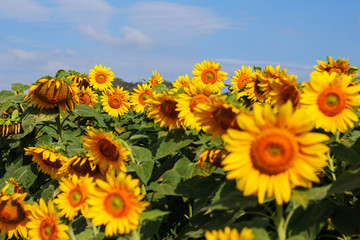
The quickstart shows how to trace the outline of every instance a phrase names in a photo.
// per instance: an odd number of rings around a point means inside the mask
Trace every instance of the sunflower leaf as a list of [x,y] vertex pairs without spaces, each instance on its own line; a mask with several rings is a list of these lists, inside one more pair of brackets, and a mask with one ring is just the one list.
[[76,110],[74,111],[74,115],[75,114],[81,117],[85,117],[87,118],[91,117],[95,118],[98,123],[101,127],[107,127],[101,114],[93,108],[87,105],[83,104],[80,104],[76,106]]

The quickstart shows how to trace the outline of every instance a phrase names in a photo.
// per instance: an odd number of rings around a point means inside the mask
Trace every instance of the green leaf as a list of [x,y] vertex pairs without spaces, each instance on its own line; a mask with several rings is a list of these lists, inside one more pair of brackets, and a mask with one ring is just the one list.
[[37,173],[36,169],[35,164],[28,165],[26,166],[22,166],[21,161],[17,161],[19,162],[13,163],[7,169],[7,170],[4,176],[0,181],[0,186],[4,185],[5,181],[12,177],[17,181],[19,181],[25,188],[29,188],[35,181],[37,177]]
[[88,240],[93,238],[93,230],[89,228],[86,228],[85,231],[81,232],[80,234],[76,235],[76,239],[79,240]]
[[177,172],[173,170],[167,170],[162,176],[163,180],[161,183],[155,182],[151,182],[147,189],[152,190],[160,194],[167,195],[173,195],[177,196],[182,194],[175,192],[175,190],[177,186],[180,182],[182,178],[182,176]]
[[252,240],[270,240],[270,238],[266,230],[262,228],[251,228],[254,235],[254,239]]
[[131,151],[137,163],[138,162],[148,161],[152,160],[152,154],[150,150],[146,148],[137,146],[131,146]]
[[347,191],[355,189],[360,187],[360,167],[359,169],[346,171],[341,174],[336,180],[330,188],[329,190],[329,194],[334,193],[342,193],[345,191]]
[[87,105],[83,104],[80,104],[76,106],[76,110],[73,113],[81,117],[85,117],[88,118],[92,117],[95,118],[98,123],[101,127],[107,127],[107,126],[104,121],[104,119],[100,113],[93,108]]
[[15,84],[11,84],[11,88],[12,90],[17,92],[22,93],[26,90],[27,90],[31,87],[29,85],[25,84],[25,85],[21,83],[13,83]]
[[192,178],[195,167],[195,163],[191,162],[189,159],[185,158],[181,158],[176,162],[174,166],[174,170],[178,172],[182,177],[183,179],[187,179]]
[[101,232],[100,232],[92,239],[95,240],[101,240],[105,238],[105,233]]
[[354,207],[336,206],[333,213],[330,217],[332,222],[337,230],[343,234],[348,235],[359,234],[360,224],[360,210],[358,207]]
[[184,138],[184,137],[180,135],[181,136],[168,135],[160,144],[160,146],[158,147],[155,159],[159,159],[169,155],[172,155],[176,153],[177,151],[193,142],[193,139],[191,138]]
[[46,201],[44,202],[48,202],[49,199],[51,199],[55,189],[54,186],[55,185],[49,185],[48,187],[41,192],[41,198],[42,198]]
[[166,91],[167,88],[165,84],[160,84],[156,85],[156,86],[152,88],[152,90],[158,93],[161,93],[162,91]]
[[154,165],[154,161],[150,160],[151,161],[144,161],[141,163],[137,164],[133,162],[130,162],[129,164],[135,171],[138,176],[142,182],[146,185],[150,178],[152,174],[152,172]]
[[142,212],[140,215],[140,220],[142,221],[153,220],[158,218],[169,214],[171,212],[166,211],[162,211],[158,209],[153,209],[155,210],[145,211],[147,212]]

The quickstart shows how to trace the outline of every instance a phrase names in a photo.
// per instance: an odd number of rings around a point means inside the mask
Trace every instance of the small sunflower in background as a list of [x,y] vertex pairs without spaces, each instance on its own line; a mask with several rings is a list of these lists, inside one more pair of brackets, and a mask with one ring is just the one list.
[[46,174],[49,174],[53,179],[57,179],[61,176],[58,173],[60,168],[62,167],[63,163],[67,161],[67,157],[58,152],[57,152],[52,148],[49,146],[45,146],[41,147],[33,147],[25,148],[25,155],[32,155],[32,161],[38,164],[37,165],[38,170]]
[[121,116],[128,112],[131,107],[130,105],[131,105],[129,101],[130,95],[129,97],[129,92],[118,86],[117,88],[110,88],[104,91],[100,101],[103,107],[104,111],[108,113],[110,116],[115,117]]
[[145,196],[141,192],[138,179],[133,179],[130,175],[120,172],[116,177],[112,174],[108,174],[105,181],[100,179],[96,179],[97,190],[90,195],[87,203],[91,206],[86,217],[92,219],[92,223],[96,226],[105,225],[105,236],[112,236],[118,234],[129,234],[132,230],[136,230],[138,228],[140,212],[141,214],[149,204],[149,202],[142,201]]
[[65,79],[48,77],[43,77],[30,87],[28,95],[24,99],[24,100],[28,99],[29,104],[30,103],[34,102],[34,106],[42,110],[43,108],[48,109],[58,106],[60,111],[64,111],[73,110],[79,101],[77,94],[79,90],[75,83]]
[[94,106],[97,101],[98,96],[91,88],[87,87],[88,88],[82,87],[79,90],[78,94],[77,94],[79,99],[79,103],[87,105],[91,107],[95,107]]
[[130,159],[129,158],[130,153],[123,145],[120,141],[116,139],[115,135],[111,132],[106,132],[101,129],[98,130],[91,128],[82,139],[82,143],[84,147],[84,149],[88,152],[89,160],[95,164],[100,166],[99,167],[102,174],[110,170],[115,170],[125,172],[127,171],[126,166],[125,166]]
[[6,234],[10,240],[13,236],[17,238],[21,237],[22,238],[28,238],[28,229],[26,228],[26,224],[29,220],[29,217],[31,213],[31,206],[24,202],[25,196],[26,198],[27,193],[18,192],[14,191],[13,193],[8,193],[8,189],[11,183],[7,183],[0,193],[0,224],[1,236]]
[[191,80],[190,82],[190,80],[187,74],[184,76],[179,76],[178,79],[175,80],[172,84],[174,89],[178,90],[182,88],[186,88],[185,87],[189,88]]
[[258,201],[261,205],[266,197],[270,199],[274,197],[278,205],[289,202],[292,189],[297,186],[307,187],[308,188],[312,186],[312,182],[320,182],[316,172],[321,171],[327,164],[327,155],[329,148],[324,142],[329,140],[328,136],[322,133],[310,132],[314,128],[314,123],[309,117],[304,109],[293,110],[291,101],[280,107],[277,116],[268,104],[263,107],[258,104],[254,105],[254,110],[252,114],[241,114],[237,116],[236,120],[242,130],[229,129],[223,137],[225,144],[224,148],[230,153],[222,162],[223,170],[227,172],[226,179],[237,179],[237,188],[243,191],[243,196],[255,195],[258,197]]
[[45,203],[44,199],[40,198],[39,203],[35,202],[35,203],[32,207],[31,211],[30,220],[27,224],[28,231],[28,235],[29,239],[50,239],[65,240],[70,238],[66,232],[69,228],[67,225],[60,223],[60,216],[55,209],[53,201],[49,200],[47,204]]
[[149,103],[145,100],[148,100],[154,93],[149,84],[141,84],[143,85],[138,84],[137,86],[137,90],[136,88],[132,89],[134,90],[134,93],[131,94],[130,99],[131,103],[133,107],[134,111],[139,113],[144,112]]
[[59,187],[62,192],[56,196],[53,202],[58,205],[56,206],[60,211],[59,215],[64,216],[71,221],[76,217],[79,212],[85,217],[89,207],[86,201],[90,193],[94,191],[94,185],[92,177],[85,176],[79,177],[75,174],[67,178],[62,178],[60,182]]
[[227,74],[226,72],[220,71],[221,67],[218,62],[217,64],[213,61],[205,60],[207,61],[204,61],[200,64],[197,63],[192,72],[194,75],[192,79],[192,81],[196,82],[200,82],[206,85],[210,84],[211,88],[212,93],[220,93],[222,88],[225,87],[224,80],[228,79]]
[[195,164],[196,168],[201,169],[203,175],[209,175],[211,172],[212,168],[215,168],[215,170],[222,167],[221,163],[224,158],[225,158],[226,154],[224,150],[222,149],[208,149],[203,152],[202,153],[199,158],[198,157]]
[[89,76],[85,74],[83,74],[73,71],[69,70],[70,75],[66,77],[70,80],[75,83],[76,83],[78,88],[83,88],[81,87],[88,88],[90,85]]
[[100,64],[95,66],[94,67],[94,68],[89,70],[89,78],[90,86],[94,89],[96,90],[103,91],[111,87],[112,86],[112,82],[114,79],[114,75],[112,71],[110,71],[110,67],[108,68],[104,67]]
[[322,72],[316,72],[311,73],[309,82],[303,89],[304,93],[302,94],[300,102],[305,107],[308,112],[309,116],[315,123],[315,128],[321,128],[328,132],[334,133],[338,130],[344,133],[350,128],[354,127],[354,123],[360,120],[353,110],[360,106],[360,84],[353,85],[351,75],[339,74],[336,71],[330,74],[326,71]]
[[[231,81],[232,87],[231,85],[230,90],[232,90],[232,93],[237,92],[235,91],[240,91],[245,87],[246,87],[249,82],[252,82],[255,77],[255,73],[251,71],[253,70],[252,69],[249,65],[248,67],[242,65],[241,70],[239,69],[235,71],[235,77],[234,75],[231,79],[232,83]],[[239,92],[238,92],[237,97],[238,98],[240,98],[242,94]]]
[[152,88],[163,82],[163,77],[155,70],[156,71],[152,71],[152,75],[153,76],[149,77],[148,85],[149,84],[151,88]]
[[220,229],[218,230],[206,231],[205,234],[205,239],[208,240],[252,240],[254,239],[254,235],[251,228],[244,227],[240,233],[239,233],[237,229],[233,228],[233,229],[227,226],[224,230]]
[[356,67],[352,66],[348,63],[349,58],[345,59],[346,58],[341,59],[340,56],[335,62],[331,56],[330,55],[327,59],[328,62],[326,62],[318,60],[317,63],[320,65],[314,65],[314,68],[319,72],[327,72],[330,74],[334,72],[336,73],[343,74],[348,74],[352,76],[354,76],[358,74],[357,69]]

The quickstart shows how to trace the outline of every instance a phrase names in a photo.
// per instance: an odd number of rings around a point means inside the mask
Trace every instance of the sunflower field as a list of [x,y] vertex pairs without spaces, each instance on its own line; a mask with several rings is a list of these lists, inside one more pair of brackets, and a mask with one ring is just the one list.
[[[60,239],[86,240],[91,239],[155,239],[257,240],[360,239],[360,129],[359,125],[360,87],[357,69],[348,63],[348,59],[327,57],[326,61],[318,61],[308,81],[298,82],[296,77],[280,67],[267,66],[263,69],[255,66],[242,66],[231,75],[222,71],[219,63],[208,60],[195,64],[191,76],[184,75],[172,82],[173,88],[166,87],[159,72],[154,70],[148,80],[129,91],[113,86],[114,75],[108,66],[97,65],[86,74],[70,70],[60,70],[53,76],[44,76],[30,86],[20,83],[12,84],[11,89],[0,91],[0,240],[15,239],[55,240]],[[224,83],[228,79],[232,84]]]

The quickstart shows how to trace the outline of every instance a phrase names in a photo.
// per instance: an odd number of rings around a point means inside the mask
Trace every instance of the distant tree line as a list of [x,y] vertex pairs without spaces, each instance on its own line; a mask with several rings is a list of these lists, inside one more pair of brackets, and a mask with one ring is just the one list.
[[[112,84],[114,88],[118,86],[125,88],[123,89],[129,91],[135,88],[137,88],[137,85],[140,84],[140,85],[144,83],[145,83],[145,81],[129,82],[127,82],[120,78],[114,78],[114,82],[113,80]],[[165,84],[169,89],[173,87],[171,82],[164,80],[162,84]]]

